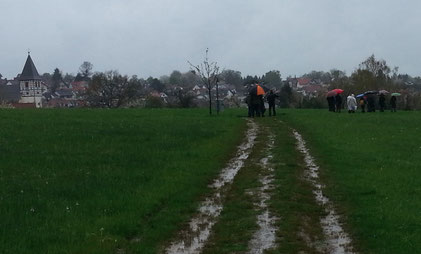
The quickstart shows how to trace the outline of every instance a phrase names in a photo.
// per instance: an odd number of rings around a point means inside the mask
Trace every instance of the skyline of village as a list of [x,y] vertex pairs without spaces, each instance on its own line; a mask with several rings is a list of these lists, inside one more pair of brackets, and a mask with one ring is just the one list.
[[[63,107],[67,108],[76,107],[190,107],[205,106],[209,98],[209,92],[214,98],[219,97],[225,107],[238,107],[243,106],[249,88],[253,83],[258,82],[273,90],[281,95],[279,106],[286,107],[302,107],[305,100],[313,102],[305,107],[323,107],[323,99],[329,88],[353,85],[347,89],[357,90],[373,88],[377,89],[391,87],[416,94],[420,92],[421,78],[399,73],[397,67],[392,69],[385,60],[377,59],[372,55],[359,65],[358,70],[348,77],[346,73],[333,68],[330,72],[312,71],[301,76],[283,77],[279,70],[271,70],[260,76],[243,75],[238,71],[227,69],[218,73],[219,83],[208,86],[202,82],[199,74],[192,71],[182,72],[175,70],[169,75],[163,75],[158,78],[151,77],[145,79],[135,76],[129,77],[116,71],[100,72],[95,72],[92,63],[86,61],[80,66],[77,75],[66,73],[56,68],[53,73],[39,73],[29,51],[27,58],[21,73],[12,79],[0,78],[0,99],[2,104],[10,105],[10,107]],[[108,88],[113,90],[122,85],[127,87],[128,91],[123,92],[127,98],[123,98],[114,92],[113,98],[104,99]],[[375,70],[370,70],[370,61],[382,70],[380,74]],[[108,83],[103,78],[110,79],[111,87],[98,88]],[[297,105],[297,98],[294,103],[292,97],[302,97]],[[364,70],[369,72],[372,78],[364,74]]]

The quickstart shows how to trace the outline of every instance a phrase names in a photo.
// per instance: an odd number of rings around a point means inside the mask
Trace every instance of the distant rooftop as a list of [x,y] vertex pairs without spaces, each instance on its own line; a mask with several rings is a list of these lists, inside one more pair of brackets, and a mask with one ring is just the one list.
[[41,78],[31,58],[29,54],[28,55],[28,56],[22,72],[22,73],[19,78],[21,80],[41,80]]

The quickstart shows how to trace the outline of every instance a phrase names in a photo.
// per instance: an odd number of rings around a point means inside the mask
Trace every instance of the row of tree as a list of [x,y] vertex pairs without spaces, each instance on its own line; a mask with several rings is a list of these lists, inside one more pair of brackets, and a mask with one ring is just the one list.
[[[166,92],[171,91],[171,95],[178,100],[171,105],[182,107],[189,107],[193,105],[194,96],[185,92],[199,84],[206,87],[208,95],[209,107],[209,113],[212,114],[214,99],[217,105],[217,112],[219,112],[218,86],[222,82],[234,86],[241,95],[246,93],[246,85],[256,82],[260,82],[272,89],[279,91],[281,107],[325,107],[324,94],[320,94],[317,98],[307,98],[294,91],[287,82],[283,81],[280,72],[276,70],[272,70],[260,76],[242,76],[241,72],[229,69],[220,71],[218,64],[209,60],[207,49],[205,57],[202,63],[196,65],[189,62],[191,70],[185,73],[175,70],[169,75],[165,75],[158,78],[150,77],[145,80],[134,76],[130,77],[121,74],[114,70],[110,71],[93,73],[93,65],[88,62],[82,63],[76,76],[68,73],[64,75],[57,67],[51,75],[47,73],[43,75],[50,87],[51,92],[55,92],[61,84],[69,84],[73,81],[85,81],[90,83],[84,98],[91,107],[119,107],[127,105],[141,97],[145,97],[153,91],[160,92]],[[349,76],[343,71],[335,69],[328,72],[320,71],[313,71],[302,76],[318,83],[329,84],[329,89],[340,88],[354,94],[370,90],[377,90],[384,89],[394,91],[410,91],[411,96],[417,96],[417,89],[421,89],[421,78],[398,74],[398,67],[391,68],[384,60],[378,60],[373,54],[359,65],[357,69]],[[212,91],[215,87],[217,91],[215,95]],[[179,87],[185,89],[173,89]],[[158,105],[155,101],[152,105]],[[407,84],[411,85],[410,89]]]
[[[329,72],[313,71],[302,76],[328,85],[329,90],[337,88],[345,90],[345,96],[352,93],[356,95],[368,91],[377,90],[386,90],[392,92],[398,92],[402,93],[402,97],[398,101],[400,108],[408,110],[417,109],[421,109],[421,77],[411,77],[410,75],[398,73],[399,67],[390,67],[384,59],[377,59],[373,54],[359,64],[358,68],[348,76],[344,71],[334,69]],[[307,97],[293,91],[290,100],[290,107],[317,108],[322,108],[326,107],[326,99],[324,93],[314,96]]]

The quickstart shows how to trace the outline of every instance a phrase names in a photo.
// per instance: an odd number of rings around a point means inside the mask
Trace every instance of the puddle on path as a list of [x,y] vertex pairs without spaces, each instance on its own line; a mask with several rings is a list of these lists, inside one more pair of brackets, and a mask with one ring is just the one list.
[[257,124],[249,120],[248,123],[248,129],[245,140],[242,144],[238,146],[238,150],[236,156],[230,160],[228,164],[221,172],[217,179],[210,186],[213,190],[213,195],[201,203],[197,214],[191,220],[187,229],[179,233],[179,237],[165,250],[165,253],[172,254],[195,254],[200,252],[209,238],[213,225],[215,224],[223,208],[222,200],[224,195],[222,187],[232,183],[235,176],[243,166],[253,148],[257,134],[258,128]]
[[275,224],[278,218],[270,213],[267,202],[271,199],[270,191],[276,187],[273,185],[274,177],[273,169],[270,165],[270,161],[273,157],[271,153],[272,149],[274,146],[274,136],[272,133],[269,137],[268,147],[264,150],[267,155],[268,156],[260,160],[260,165],[263,171],[270,172],[267,174],[261,174],[259,180],[262,185],[257,191],[257,196],[260,202],[256,204],[257,208],[263,212],[257,216],[257,223],[259,227],[258,231],[256,231],[249,243],[249,254],[262,254],[266,250],[275,248],[276,233],[277,227],[276,229]]
[[351,239],[347,233],[343,229],[340,223],[340,216],[335,211],[332,203],[323,193],[323,186],[320,182],[319,177],[319,167],[315,163],[315,161],[306,147],[306,143],[302,137],[297,131],[293,130],[293,133],[297,141],[297,148],[304,156],[305,163],[307,168],[305,174],[306,179],[311,182],[314,188],[313,192],[318,203],[323,206],[327,214],[328,215],[321,219],[321,223],[327,242],[329,253],[336,254],[354,253],[352,250]]

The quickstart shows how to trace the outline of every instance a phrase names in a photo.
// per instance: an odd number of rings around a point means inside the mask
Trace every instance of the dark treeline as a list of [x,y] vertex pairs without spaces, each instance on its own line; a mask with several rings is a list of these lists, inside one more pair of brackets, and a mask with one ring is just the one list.
[[[135,75],[131,76],[123,75],[114,70],[102,72],[94,72],[92,63],[84,62],[80,67],[76,75],[68,73],[64,74],[57,68],[51,73],[46,73],[42,76],[49,89],[51,94],[64,89],[71,89],[74,83],[84,83],[86,88],[76,92],[76,97],[85,102],[83,106],[112,108],[121,107],[203,107],[216,98],[226,107],[238,107],[244,105],[243,100],[247,93],[248,85],[258,82],[264,86],[275,91],[279,96],[278,106],[282,107],[305,108],[326,108],[326,92],[332,89],[339,88],[345,90],[344,96],[352,93],[357,94],[372,90],[384,90],[401,93],[398,103],[401,109],[410,110],[421,108],[421,78],[399,73],[398,67],[391,67],[386,62],[372,55],[365,60],[363,60],[349,76],[342,70],[333,69],[327,72],[323,71],[312,71],[299,77],[290,77],[282,78],[279,70],[271,70],[259,76],[244,75],[236,70],[226,69],[219,72],[219,67],[210,77],[203,77],[199,71],[193,68],[189,71],[183,72],[176,70],[169,74],[158,77],[139,78]],[[213,83],[205,82],[212,77]]]
[[[399,108],[407,110],[421,109],[421,77],[412,77],[407,74],[398,74],[399,67],[390,67],[385,60],[379,59],[372,55],[358,65],[355,71],[349,77],[345,72],[335,69],[328,72],[319,72],[313,71],[303,76],[314,80],[318,80],[328,85],[328,90],[339,88],[344,90],[345,97],[350,94],[360,94],[369,91],[373,91],[386,90],[390,92],[398,92],[402,94],[398,101]],[[322,93],[310,98],[300,98],[296,107],[326,107],[326,101],[325,94]]]

